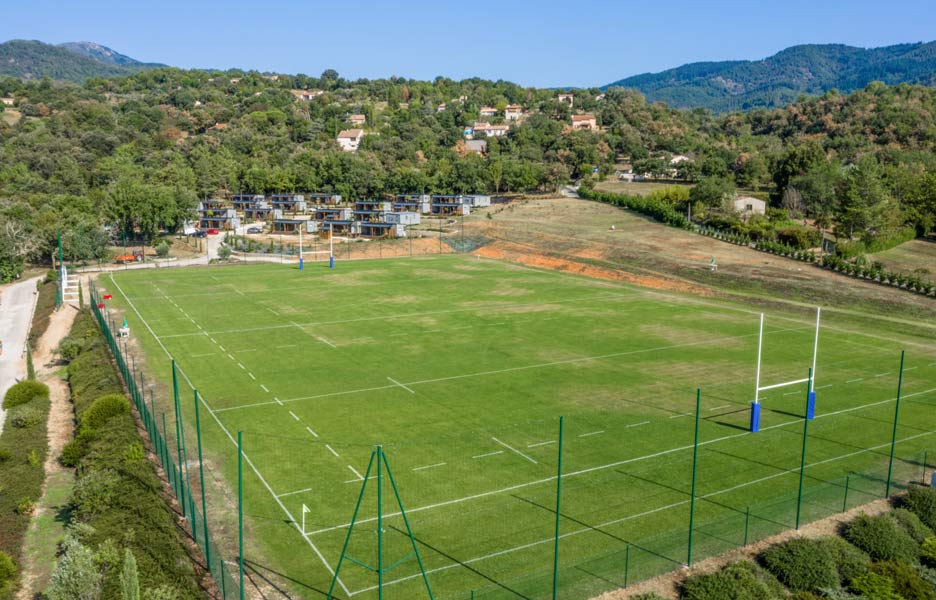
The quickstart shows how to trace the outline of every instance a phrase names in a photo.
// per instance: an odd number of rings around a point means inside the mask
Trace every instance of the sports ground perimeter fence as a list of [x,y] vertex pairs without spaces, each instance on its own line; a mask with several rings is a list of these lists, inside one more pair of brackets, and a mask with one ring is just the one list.
[[[562,519],[569,518],[563,510],[562,442],[556,447],[558,470],[555,480],[555,512],[546,512],[541,526],[553,533],[547,543],[556,553],[520,577],[490,579],[487,585],[471,590],[433,596],[450,600],[528,598],[588,598],[606,591],[621,588],[755,542],[893,494],[915,484],[925,484],[930,470],[927,451],[895,455],[900,392],[894,416],[894,439],[889,445],[890,461],[881,460],[873,468],[848,473],[845,477],[814,479],[806,486],[801,475],[798,490],[744,507],[719,505],[719,510],[700,519],[694,507],[716,502],[692,491],[691,496],[677,503],[686,513],[684,524],[653,535],[631,539],[618,536],[615,550],[587,557],[563,558],[563,542],[583,530],[563,529]],[[92,282],[89,292],[92,310],[111,350],[154,451],[178,500],[187,530],[204,555],[205,564],[224,600],[243,599],[246,595],[243,522],[238,523],[236,542],[230,523],[210,525],[206,516],[217,513],[212,501],[224,503],[224,498],[210,498],[205,489],[206,470],[203,461],[197,391],[194,398],[197,448],[187,447],[177,381],[173,381],[172,395],[163,405],[173,404],[172,415],[157,411],[152,385],[147,387],[127,346],[116,333],[118,329],[103,309],[101,295]],[[620,519],[653,519],[660,508],[649,509]],[[804,419],[802,476],[804,470],[808,420]],[[585,528],[606,536],[615,536],[598,525]],[[242,511],[242,478],[238,479],[238,511]],[[454,568],[472,569],[471,564],[455,562]],[[427,581],[431,584],[433,576],[430,570]]]

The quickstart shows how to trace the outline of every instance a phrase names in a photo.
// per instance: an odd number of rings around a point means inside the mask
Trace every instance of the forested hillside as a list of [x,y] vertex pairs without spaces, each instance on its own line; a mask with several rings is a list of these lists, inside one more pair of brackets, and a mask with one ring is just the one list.
[[111,77],[131,74],[145,68],[151,68],[162,65],[148,65],[125,56],[99,45],[83,43],[65,44],[58,46],[31,40],[12,40],[0,44],[0,75],[28,79],[38,79],[47,78],[77,82],[81,82],[91,77]]
[[[700,183],[689,198],[669,198],[677,211],[693,201],[693,216],[722,226],[739,218],[724,210],[725,201],[743,187],[770,195],[775,211],[744,223],[753,235],[773,236],[776,222],[822,227],[843,239],[872,244],[911,232],[920,235],[932,230],[936,216],[936,91],[922,86],[873,84],[850,95],[830,93],[779,109],[714,116],[704,110],[680,111],[647,102],[637,91],[574,90],[574,107],[558,100],[558,91],[518,87],[508,82],[392,79],[347,81],[331,70],[317,78],[159,69],[115,79],[92,78],[81,85],[0,78],[0,96],[15,98],[0,119],[0,278],[13,277],[26,260],[48,260],[58,230],[62,229],[67,254],[89,257],[100,251],[108,237],[126,233],[152,239],[160,230],[173,231],[192,215],[198,198],[235,192],[331,191],[353,200],[406,192],[444,193],[553,191],[568,181],[613,176],[616,162],[630,162],[638,172]],[[481,107],[503,107],[520,104],[526,114],[502,137],[488,137],[485,155],[467,151],[463,131],[478,122]],[[342,152],[335,140],[337,132],[350,127],[350,114],[365,115],[364,136],[358,152]],[[571,113],[595,114],[599,130],[572,130]],[[504,123],[503,116],[484,117],[485,122]],[[673,155],[689,157],[674,166]]]
[[661,101],[679,108],[706,108],[718,112],[778,107],[794,102],[803,94],[818,95],[833,89],[846,93],[862,88],[876,80],[892,85],[907,83],[936,86],[936,41],[866,49],[837,44],[793,46],[761,61],[733,61],[693,63],[658,73],[637,75],[617,81],[608,85],[634,88],[645,94],[650,101]]

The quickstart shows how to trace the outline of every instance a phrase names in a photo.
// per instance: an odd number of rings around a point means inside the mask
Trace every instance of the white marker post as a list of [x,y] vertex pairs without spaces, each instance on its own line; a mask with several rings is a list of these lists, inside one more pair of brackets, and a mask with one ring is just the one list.
[[302,226],[300,223],[299,230],[299,270],[302,271],[304,267],[303,256],[302,230]]

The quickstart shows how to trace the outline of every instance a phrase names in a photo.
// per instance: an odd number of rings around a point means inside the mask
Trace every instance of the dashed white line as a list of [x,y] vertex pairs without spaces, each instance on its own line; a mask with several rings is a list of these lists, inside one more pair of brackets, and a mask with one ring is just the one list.
[[231,360],[235,360],[236,362],[236,360],[232,354],[229,353],[227,354]]
[[579,435],[580,438],[589,437],[597,435],[604,433],[604,429],[599,431],[595,431],[582,434]]
[[277,348],[286,348],[295,347],[299,344],[288,344],[286,345],[281,345],[275,347]]
[[835,384],[826,384],[828,385],[819,386],[815,387],[814,390],[815,391],[822,389],[829,388],[827,387],[831,387]]
[[783,396],[788,396],[792,395],[801,394],[802,392],[798,390],[794,390],[794,391],[784,393]]
[[336,458],[340,458],[340,456],[329,444],[325,444],[325,446]]
[[443,462],[429,465],[427,465],[413,468],[412,471],[418,471],[443,466],[447,464],[448,463]]
[[222,352],[226,352],[226,349],[225,351],[224,347],[219,344],[218,343],[219,347],[219,348]]
[[309,427],[307,425],[306,429],[310,434],[317,438],[319,437],[318,434]]
[[294,412],[290,411],[288,411],[289,413],[296,421],[300,421],[300,419]]
[[189,356],[192,358],[201,358],[206,357],[213,356],[216,354],[214,353],[202,353],[200,354],[193,354]]
[[731,406],[727,404],[726,405],[722,405],[715,407],[713,407],[708,410],[713,411],[729,408]]
[[415,395],[416,393],[415,391],[403,384],[388,376],[387,379],[388,380],[394,384],[398,386]]
[[546,445],[548,445],[556,443],[555,439],[554,440],[546,441],[536,443],[528,444],[527,447],[530,448],[538,447]]
[[688,413],[683,413],[675,415],[670,416],[669,419],[673,419],[682,417],[689,416],[694,413],[690,413],[686,412]]
[[266,392],[269,393],[269,389],[264,386],[266,385],[260,384],[261,389]]
[[238,363],[238,365],[242,370],[246,370],[246,368],[242,363]]
[[883,377],[889,375],[889,373],[881,373],[879,374],[875,374],[874,377],[876,378]]
[[333,348],[337,348],[337,347],[334,343],[323,337],[316,334],[315,338]]
[[276,403],[282,406],[283,406],[283,403],[279,398],[275,397],[274,400]]
[[642,426],[650,423],[649,419],[648,421],[644,421],[637,423],[628,425],[624,428],[629,428]]
[[277,498],[281,498],[286,496],[312,491],[313,488],[304,488],[306,489],[297,490],[276,495]]
[[904,369],[905,372],[908,371],[914,370],[918,368],[919,367],[913,366],[915,367],[908,367]]
[[357,476],[359,481],[363,481],[364,477],[352,466],[351,465],[347,465],[350,470]]
[[853,380],[846,381],[846,384],[860,382],[864,380],[864,378],[859,378],[855,379],[851,379]]
[[256,378],[252,373],[248,372],[248,374],[252,379],[256,380]]
[[492,440],[508,449],[522,457],[534,464],[539,464],[536,460],[516,449],[509,445],[492,436],[491,438]]
[[472,456],[472,459],[478,459],[496,455],[500,454],[504,454],[502,450],[497,450],[499,451],[495,451],[479,455]]

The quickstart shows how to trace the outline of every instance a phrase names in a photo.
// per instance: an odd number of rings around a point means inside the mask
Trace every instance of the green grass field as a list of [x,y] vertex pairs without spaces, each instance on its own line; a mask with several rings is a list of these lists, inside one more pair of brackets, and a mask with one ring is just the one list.
[[[763,392],[763,431],[747,433],[757,351],[758,308],[544,271],[460,255],[386,261],[339,262],[336,269],[274,265],[122,272],[99,280],[129,324],[163,396],[170,380],[169,354],[180,368],[190,476],[197,477],[191,383],[201,393],[210,524],[229,561],[236,546],[236,431],[244,432],[247,560],[255,583],[307,598],[327,592],[371,453],[381,443],[387,455],[436,598],[539,598],[551,591],[555,523],[558,419],[565,416],[559,584],[562,598],[584,598],[636,580],[686,563],[696,387],[702,390],[695,542],[696,559],[737,545],[794,525],[806,392],[804,384]],[[936,345],[927,329],[882,324],[829,310],[825,312],[816,374],[817,418],[810,422],[803,522],[883,495],[893,422],[901,348],[907,350],[896,471],[900,481],[922,474],[918,453],[936,447]],[[767,310],[762,386],[805,377],[811,362],[815,313],[807,309]],[[377,565],[376,479],[369,480],[348,555],[371,566]],[[412,550],[387,477],[382,478],[384,568],[392,565]],[[384,573],[385,598],[425,598],[417,562],[410,558]],[[377,576],[353,561],[343,563],[338,597],[376,598]],[[303,505],[308,506],[304,534],[300,531]]]

